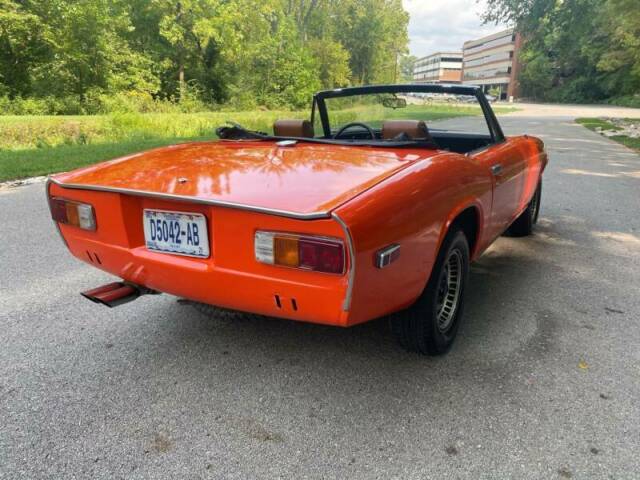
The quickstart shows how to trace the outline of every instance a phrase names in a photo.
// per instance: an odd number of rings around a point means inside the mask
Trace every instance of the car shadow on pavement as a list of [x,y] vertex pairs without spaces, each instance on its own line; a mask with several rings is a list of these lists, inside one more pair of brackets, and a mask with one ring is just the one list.
[[[502,247],[494,248],[473,265],[466,297],[464,321],[453,349],[445,357],[431,358],[405,352],[396,343],[390,331],[388,317],[346,329],[257,316],[235,319],[203,315],[189,305],[175,304],[166,324],[168,335],[174,336],[179,344],[210,350],[212,356],[230,352],[279,361],[293,361],[298,364],[304,363],[312,369],[324,362],[331,364],[354,361],[364,367],[373,359],[417,365],[420,369],[429,364],[445,364],[482,355],[491,361],[496,359],[496,352],[500,352],[500,358],[511,352],[518,351],[538,329],[535,300],[530,289],[538,272],[550,268],[557,274],[559,270],[552,265],[533,257],[530,250],[548,248],[547,244],[535,246],[536,240],[527,240],[533,245],[522,249],[503,248],[524,240],[504,239]],[[539,288],[537,293],[544,296],[544,291]]]
[[[465,316],[455,345],[447,355],[433,358],[405,352],[396,343],[388,327],[388,319],[381,319],[347,329],[256,316],[235,320],[203,315],[189,305],[173,301],[142,308],[144,317],[153,318],[141,324],[131,323],[137,338],[128,342],[137,352],[136,363],[145,364],[150,376],[160,375],[189,381],[206,389],[216,390],[229,383],[235,388],[257,389],[282,387],[288,390],[295,384],[308,393],[330,388],[333,393],[359,388],[393,396],[396,388],[446,388],[453,377],[485,387],[521,389],[521,376],[529,374],[532,363],[543,365],[568,354],[562,337],[569,331],[582,328],[578,320],[567,317],[565,312],[580,308],[555,297],[558,285],[575,283],[578,273],[553,259],[579,251],[566,228],[543,219],[536,235],[525,239],[502,238],[473,265],[466,297]],[[153,345],[142,344],[140,339],[147,339],[152,335]],[[112,357],[112,366],[120,361]]]

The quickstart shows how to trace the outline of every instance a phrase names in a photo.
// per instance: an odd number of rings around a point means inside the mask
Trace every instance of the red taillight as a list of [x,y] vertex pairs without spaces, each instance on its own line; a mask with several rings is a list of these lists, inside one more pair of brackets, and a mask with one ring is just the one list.
[[344,272],[344,249],[342,244],[333,242],[305,238],[301,238],[298,243],[299,259],[299,268],[302,268],[329,273],[334,273],[339,274]]
[[59,223],[75,226],[85,230],[96,230],[96,225],[94,211],[91,205],[63,199],[59,198],[50,198],[51,213],[53,220]]
[[55,198],[50,199],[51,211],[52,217],[54,221],[61,223],[67,223],[66,203],[64,200]]
[[297,235],[285,233],[263,232],[258,231],[255,235],[255,257],[259,262],[326,273],[341,274],[345,271],[345,260],[344,245],[341,240],[321,237],[314,237]]

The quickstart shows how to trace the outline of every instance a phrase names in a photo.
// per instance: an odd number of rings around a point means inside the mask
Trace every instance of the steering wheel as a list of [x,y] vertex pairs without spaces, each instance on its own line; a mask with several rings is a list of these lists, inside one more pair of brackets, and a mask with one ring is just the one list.
[[354,127],[358,127],[366,130],[372,140],[375,140],[375,134],[372,128],[365,124],[360,122],[353,122],[347,124],[340,128],[338,132],[334,135],[333,139],[340,139],[344,132]]

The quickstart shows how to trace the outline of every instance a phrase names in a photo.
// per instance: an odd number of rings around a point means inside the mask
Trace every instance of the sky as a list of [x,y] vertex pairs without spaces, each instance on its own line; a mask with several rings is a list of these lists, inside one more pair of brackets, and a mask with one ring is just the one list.
[[491,25],[482,25],[480,14],[483,10],[484,2],[475,0],[403,0],[404,9],[410,13],[409,33],[410,39],[410,53],[419,57],[425,56],[439,51],[461,51],[464,42],[500,31],[506,27]]

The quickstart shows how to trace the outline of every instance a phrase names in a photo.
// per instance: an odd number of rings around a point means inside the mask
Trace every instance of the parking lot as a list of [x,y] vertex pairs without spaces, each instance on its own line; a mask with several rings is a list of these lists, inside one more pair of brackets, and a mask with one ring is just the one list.
[[407,354],[396,345],[383,319],[347,331],[274,319],[231,321],[204,316],[171,296],[148,297],[112,310],[88,302],[77,293],[113,278],[73,259],[66,251],[49,218],[42,183],[0,191],[0,479],[117,479],[377,478],[426,479],[463,478],[550,478],[627,479],[640,477],[640,155],[573,123],[574,109],[524,110],[500,119],[507,134],[529,133],[545,140],[551,160],[545,176],[541,217],[536,234],[526,239],[502,238],[473,266],[464,323],[452,352],[436,359]]

